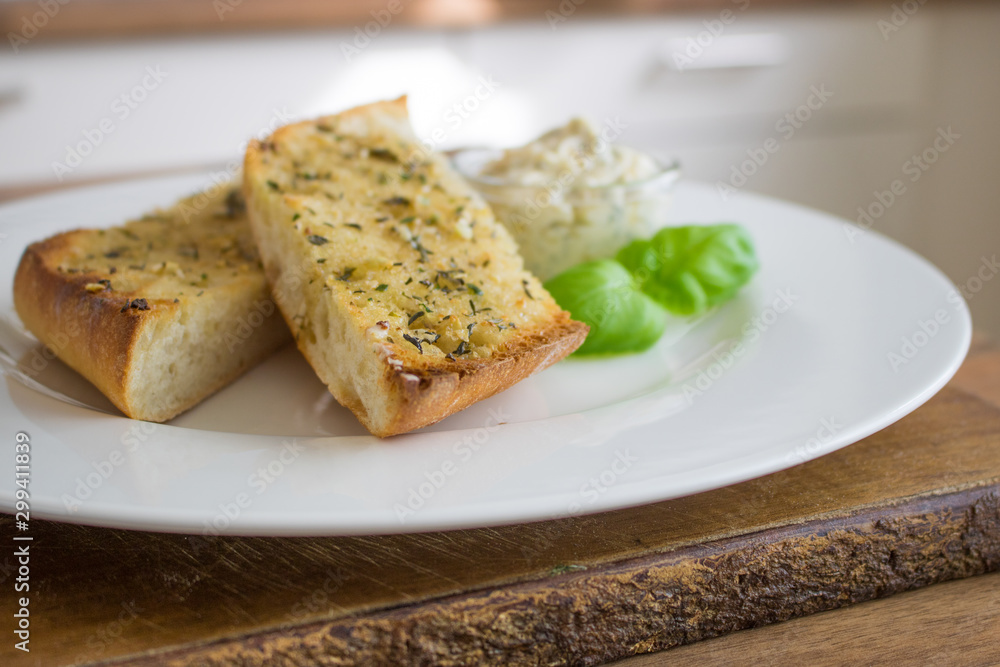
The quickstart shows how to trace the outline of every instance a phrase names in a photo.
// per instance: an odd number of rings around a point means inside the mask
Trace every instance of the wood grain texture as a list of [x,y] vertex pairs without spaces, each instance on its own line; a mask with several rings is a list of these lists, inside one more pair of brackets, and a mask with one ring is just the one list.
[[[38,648],[27,661],[0,645],[0,662],[44,665],[119,659],[132,664],[312,664],[437,662],[468,665],[483,659],[519,664],[592,664],[832,608],[952,578],[968,576],[1000,567],[997,506],[1000,481],[1000,411],[960,391],[947,389],[909,417],[860,443],[812,462],[750,482],[672,501],[597,515],[509,527],[400,536],[333,538],[250,538],[167,535],[34,522],[33,583],[34,627]],[[3,586],[3,604],[12,605],[12,588]],[[2,530],[12,532],[7,516]]]
[[737,633],[664,652],[636,657],[614,663],[615,667],[652,667],[662,665],[674,667],[711,667],[732,665],[736,661],[757,665],[820,665],[869,664],[994,666],[1000,663],[1000,572],[942,584],[803,618]]

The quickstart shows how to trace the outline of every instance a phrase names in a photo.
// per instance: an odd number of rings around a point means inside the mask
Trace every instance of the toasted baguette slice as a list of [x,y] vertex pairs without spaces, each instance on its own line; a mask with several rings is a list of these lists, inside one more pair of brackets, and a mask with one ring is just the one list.
[[276,300],[306,358],[334,396],[376,436],[390,436],[431,424],[511,385],[566,356],[582,343],[588,327],[571,319],[524,267],[514,242],[483,201],[440,155],[426,152],[417,141],[408,120],[404,97],[277,129],[268,139],[249,145],[244,166],[244,189],[251,226]]
[[219,187],[122,226],[104,230],[80,230],[63,233],[27,247],[19,263],[14,282],[14,304],[25,326],[65,362],[89,380],[130,418],[161,422],[174,417],[232,381],[292,338],[274,306],[247,223],[241,195],[231,187]]

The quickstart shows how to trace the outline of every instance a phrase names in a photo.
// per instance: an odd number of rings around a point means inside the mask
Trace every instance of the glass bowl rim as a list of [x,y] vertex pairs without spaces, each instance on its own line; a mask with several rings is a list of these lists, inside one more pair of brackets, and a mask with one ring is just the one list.
[[[645,153],[654,160],[659,170],[655,174],[641,179],[598,185],[581,185],[571,184],[562,189],[574,192],[595,192],[625,190],[640,190],[653,185],[670,185],[680,176],[681,164],[676,158],[666,158],[655,153]],[[502,155],[503,149],[484,147],[463,147],[444,152],[462,177],[474,185],[479,184],[495,188],[502,187],[517,189],[548,191],[550,187],[540,184],[526,184],[502,178],[471,173],[461,164],[462,156],[487,154]],[[552,182],[558,182],[558,177],[553,177]]]

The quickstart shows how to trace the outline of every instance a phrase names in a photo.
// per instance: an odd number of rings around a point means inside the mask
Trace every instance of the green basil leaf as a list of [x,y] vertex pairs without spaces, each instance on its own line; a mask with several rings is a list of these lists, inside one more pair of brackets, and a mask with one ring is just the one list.
[[661,337],[666,325],[666,312],[659,304],[638,289],[629,271],[615,260],[596,260],[574,266],[546,282],[545,287],[561,307],[570,312],[572,317],[589,325],[590,333],[575,354],[584,355],[635,352],[649,348]]
[[696,225],[661,229],[648,241],[634,241],[618,252],[617,259],[633,276],[642,290],[671,312],[682,315],[696,315],[731,298],[751,278],[759,267],[751,237],[742,226],[733,223],[707,226]]

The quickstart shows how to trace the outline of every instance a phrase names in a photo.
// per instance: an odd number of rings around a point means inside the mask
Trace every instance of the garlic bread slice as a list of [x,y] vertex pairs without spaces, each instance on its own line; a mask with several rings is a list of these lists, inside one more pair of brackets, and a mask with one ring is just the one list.
[[218,186],[117,228],[68,231],[29,246],[23,254],[14,279],[14,304],[23,324],[64,362],[85,377],[129,417],[156,422],[165,421],[190,408],[223,387],[291,339],[288,329],[275,308],[251,235],[238,187]]
[[248,147],[244,168],[244,189],[250,221],[273,294],[303,354],[338,401],[350,409],[375,436],[390,436],[428,425],[504,389],[568,355],[582,343],[588,327],[571,319],[525,268],[514,241],[477,193],[460,177],[443,156],[421,147],[409,124],[405,97],[283,127]]

